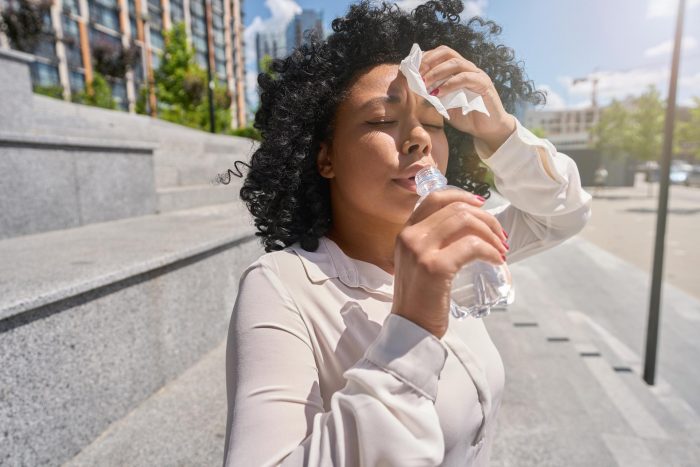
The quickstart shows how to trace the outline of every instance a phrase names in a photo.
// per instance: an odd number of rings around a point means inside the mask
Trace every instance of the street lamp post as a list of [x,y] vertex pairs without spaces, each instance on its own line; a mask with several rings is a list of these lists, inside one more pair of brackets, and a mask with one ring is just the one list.
[[665,120],[665,127],[661,165],[656,237],[654,253],[650,302],[646,341],[646,348],[643,379],[650,385],[654,385],[658,337],[663,263],[666,224],[668,203],[670,164],[672,150],[677,84],[685,5],[685,0],[680,0],[677,15],[671,74]]

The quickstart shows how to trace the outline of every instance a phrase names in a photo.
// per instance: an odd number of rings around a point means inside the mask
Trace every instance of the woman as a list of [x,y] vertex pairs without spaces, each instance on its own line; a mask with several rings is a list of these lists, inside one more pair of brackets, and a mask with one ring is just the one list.
[[[409,14],[392,6],[360,2],[333,23],[334,33],[324,42],[316,38],[284,60],[274,61],[271,74],[260,74],[261,103],[255,122],[263,137],[241,191],[268,252],[244,270],[231,322],[227,354],[228,415],[225,466],[302,465],[374,466],[487,465],[504,383],[503,364],[481,320],[449,321],[450,280],[463,265],[477,259],[500,265],[506,258],[511,263],[556,245],[578,232],[589,218],[590,196],[582,190],[576,165],[548,141],[535,137],[510,114],[517,99],[539,104],[543,99],[513,61],[513,51],[490,41],[501,29],[476,17],[466,25],[460,22],[461,1],[427,2]],[[434,96],[465,88],[481,94],[489,114],[451,109],[445,120],[430,103],[411,91],[398,65],[416,42],[425,52],[419,71]],[[425,165],[436,165],[452,184],[467,188],[433,193],[413,212],[418,197],[412,177]],[[496,187],[511,203],[490,213],[480,208],[489,194],[480,159],[494,171]]]

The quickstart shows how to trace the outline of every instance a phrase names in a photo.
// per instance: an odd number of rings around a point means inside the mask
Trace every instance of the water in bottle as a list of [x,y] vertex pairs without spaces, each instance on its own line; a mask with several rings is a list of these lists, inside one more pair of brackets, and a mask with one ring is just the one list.
[[[475,260],[465,265],[455,276],[451,293],[451,314],[458,319],[463,319],[469,316],[480,318],[489,314],[492,307],[511,304],[514,300],[514,292],[510,271],[506,264],[495,265],[479,260]],[[430,192],[448,189],[462,189],[448,184],[447,180],[436,167],[426,167],[418,172],[415,177],[416,191],[420,197],[416,205],[416,209]]]

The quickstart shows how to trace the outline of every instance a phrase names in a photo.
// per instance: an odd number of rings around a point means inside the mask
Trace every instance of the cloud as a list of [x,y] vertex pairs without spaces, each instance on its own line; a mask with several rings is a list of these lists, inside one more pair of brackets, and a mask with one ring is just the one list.
[[546,100],[547,100],[546,104],[539,109],[544,111],[557,110],[561,110],[566,107],[565,100],[557,93],[553,91],[549,85],[544,84],[537,87],[538,90],[546,91],[547,96]]
[[[647,57],[656,57],[666,55],[671,55],[673,48],[673,40],[667,40],[655,46],[649,48],[645,50],[644,55]],[[697,41],[694,37],[690,36],[684,36],[682,40],[682,51],[685,52],[695,49],[697,45]]]
[[620,100],[630,95],[634,96],[639,95],[646,91],[649,85],[653,85],[660,89],[666,89],[669,77],[669,71],[667,67],[659,67],[655,68],[641,68],[622,71],[597,71],[588,76],[589,80],[575,84],[573,78],[569,76],[561,76],[557,79],[565,88],[570,99],[586,98],[590,101],[592,90],[592,78],[598,78],[597,99],[599,105],[605,105],[614,98]]
[[[676,16],[679,2],[678,0],[649,0],[647,8],[647,18],[674,17]],[[686,0],[686,11],[700,4],[700,0]]]
[[247,101],[250,106],[256,107],[258,102],[257,83],[257,74],[256,35],[261,32],[273,32],[280,33],[285,30],[290,21],[294,18],[295,15],[301,13],[302,9],[294,0],[265,0],[265,5],[270,12],[271,16],[264,19],[257,15],[250,24],[245,27],[244,34],[245,47],[246,89]]

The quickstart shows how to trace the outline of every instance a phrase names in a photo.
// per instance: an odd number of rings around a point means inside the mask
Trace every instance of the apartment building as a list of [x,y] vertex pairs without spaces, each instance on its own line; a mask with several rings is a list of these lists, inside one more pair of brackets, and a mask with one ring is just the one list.
[[[231,96],[232,126],[246,126],[243,43],[242,0],[53,0],[44,20],[44,32],[38,45],[34,50],[35,61],[31,68],[34,86],[63,88],[63,98],[70,100],[72,95],[85,90],[87,82],[91,82],[94,71],[94,49],[123,51],[130,50],[138,56],[133,65],[123,76],[109,76],[108,80],[115,100],[121,109],[134,112],[136,100],[140,89],[148,84],[159,64],[164,47],[164,33],[177,23],[183,22],[199,63],[204,68],[211,67],[212,75],[227,86]],[[19,0],[0,0],[0,10],[19,7]],[[155,109],[155,94],[149,92],[150,109]],[[0,46],[8,47],[8,38],[0,38]]]

